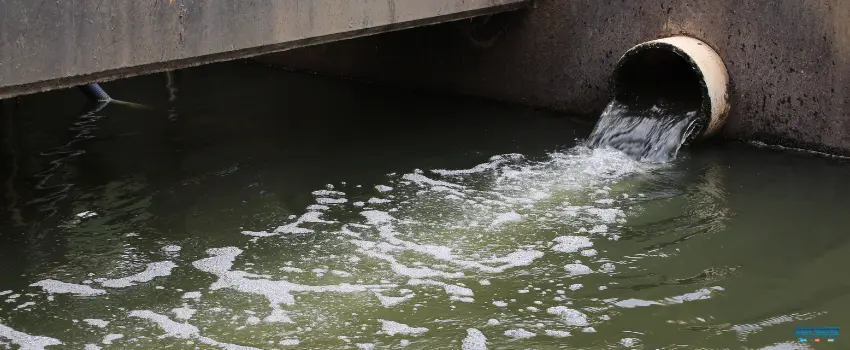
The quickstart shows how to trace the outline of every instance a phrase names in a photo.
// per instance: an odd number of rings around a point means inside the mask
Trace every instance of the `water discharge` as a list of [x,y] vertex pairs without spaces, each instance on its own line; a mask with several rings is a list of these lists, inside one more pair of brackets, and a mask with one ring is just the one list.
[[588,139],[588,144],[592,147],[608,147],[616,149],[642,161],[662,163],[674,160],[680,148],[694,132],[698,124],[698,114],[696,109],[683,107],[677,104],[661,100],[647,107],[634,104],[626,104],[614,98],[605,108],[594,130]]

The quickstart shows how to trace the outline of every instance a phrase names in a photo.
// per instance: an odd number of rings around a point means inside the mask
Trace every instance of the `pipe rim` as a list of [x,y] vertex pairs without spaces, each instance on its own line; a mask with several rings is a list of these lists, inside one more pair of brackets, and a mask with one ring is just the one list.
[[[729,86],[728,72],[725,63],[716,51],[710,46],[701,40],[687,36],[677,35],[640,43],[627,50],[619,59],[609,79],[610,93],[614,98],[617,92],[619,76],[624,65],[632,58],[647,50],[654,49],[662,49],[673,53],[685,61],[697,76],[701,92],[702,101],[698,112],[700,116],[696,130],[689,138],[687,142],[697,139],[704,139],[717,133],[723,126],[729,110],[728,94]],[[713,86],[709,86],[709,81],[704,71],[713,68],[720,77],[715,77]],[[701,63],[694,58],[695,54],[705,56]],[[716,67],[710,67],[713,63]]]

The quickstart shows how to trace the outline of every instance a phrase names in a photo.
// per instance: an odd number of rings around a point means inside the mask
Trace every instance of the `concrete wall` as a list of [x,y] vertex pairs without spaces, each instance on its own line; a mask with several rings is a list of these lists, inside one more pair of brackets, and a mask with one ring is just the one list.
[[760,140],[764,142],[850,155],[850,2],[843,0],[805,0],[783,1],[745,0],[536,0],[531,8],[525,11],[494,16],[484,25],[482,20],[424,28],[302,49],[261,58],[266,63],[355,77],[398,85],[473,95],[595,117],[607,102],[607,79],[616,61],[628,48],[642,41],[675,34],[688,34],[706,41],[724,57],[732,80],[732,111],[722,135],[731,138]]
[[417,26],[519,8],[525,5],[526,0],[182,0],[88,0],[60,1],[0,0],[0,98],[90,82],[99,81],[267,53],[318,43]]

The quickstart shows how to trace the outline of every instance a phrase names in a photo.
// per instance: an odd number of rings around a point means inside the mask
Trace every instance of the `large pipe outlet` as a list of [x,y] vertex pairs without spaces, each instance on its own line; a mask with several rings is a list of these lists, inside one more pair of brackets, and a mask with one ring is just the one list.
[[728,74],[724,63],[720,57],[710,46],[699,40],[684,36],[675,36],[641,43],[631,48],[620,59],[612,76],[613,98],[627,104],[654,103],[660,99],[675,102],[678,106],[697,111],[699,116],[697,128],[693,135],[694,138],[703,138],[716,133],[721,129],[729,111],[728,87],[729,83]]

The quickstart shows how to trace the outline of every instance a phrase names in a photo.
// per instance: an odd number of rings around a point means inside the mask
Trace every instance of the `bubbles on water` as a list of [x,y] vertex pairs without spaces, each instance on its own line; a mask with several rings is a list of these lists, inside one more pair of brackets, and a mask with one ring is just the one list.
[[[163,309],[131,311],[130,316],[158,326],[165,336],[223,348],[224,344],[201,335],[202,324],[224,322],[242,333],[286,322],[287,338],[268,340],[281,345],[296,345],[308,342],[335,326],[345,330],[350,337],[337,339],[366,348],[376,346],[374,325],[352,320],[373,318],[376,310],[391,309],[399,314],[438,315],[442,312],[458,315],[445,327],[485,326],[483,319],[472,321],[461,309],[494,312],[486,326],[510,338],[565,337],[575,332],[590,332],[594,301],[574,299],[568,294],[587,284],[595,288],[599,285],[583,279],[615,272],[614,263],[597,257],[606,251],[596,240],[617,235],[627,213],[614,185],[654,166],[639,163],[617,151],[579,147],[535,160],[516,155],[495,156],[483,164],[464,170],[417,171],[393,177],[378,186],[329,186],[311,193],[315,201],[270,230],[242,231],[252,239],[246,245],[213,247],[196,257],[186,273],[198,273],[208,285],[195,286],[183,294],[176,294],[174,303]],[[174,255],[174,261],[149,262],[144,271],[114,280],[99,280],[104,286],[125,288],[169,276],[181,261]],[[381,319],[381,335],[428,336],[436,333],[438,320],[425,316],[428,323],[417,326]],[[43,290],[96,294],[98,290],[84,285],[65,285],[42,281]],[[484,333],[469,327],[463,349],[487,348]],[[223,316],[228,312],[245,309],[248,302],[258,315]],[[173,245],[160,248],[164,252],[181,252],[181,256],[194,256]],[[518,278],[529,282],[519,285],[509,285]],[[213,316],[213,310],[221,310],[221,316]]]
[[506,336],[515,339],[525,339],[534,337],[536,334],[532,332],[526,330],[522,328],[518,328],[520,329],[514,329],[505,331],[504,334]]
[[487,339],[483,333],[477,329],[473,328],[469,328],[467,331],[467,335],[464,339],[462,343],[461,350],[487,350]]

